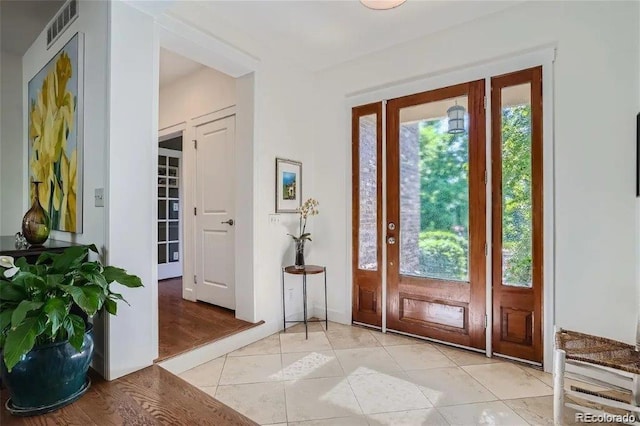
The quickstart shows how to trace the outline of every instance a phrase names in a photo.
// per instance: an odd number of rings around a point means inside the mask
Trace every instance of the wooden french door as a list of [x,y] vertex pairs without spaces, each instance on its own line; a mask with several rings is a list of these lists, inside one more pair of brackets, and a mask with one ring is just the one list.
[[542,318],[543,310],[543,181],[542,158],[543,154],[542,133],[542,67],[538,67],[491,78],[492,164],[492,242],[493,352],[536,362],[542,362],[543,354]]
[[[476,348],[485,348],[486,263],[485,250],[486,237],[485,138],[484,79],[391,100],[387,104],[387,222],[385,226],[387,257],[387,328]],[[461,122],[453,122],[447,119],[450,108],[461,110]]]

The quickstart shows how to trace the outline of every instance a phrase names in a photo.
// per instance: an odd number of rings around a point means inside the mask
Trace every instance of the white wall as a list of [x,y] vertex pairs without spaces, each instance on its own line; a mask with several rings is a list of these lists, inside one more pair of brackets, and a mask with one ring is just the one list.
[[163,129],[232,106],[236,105],[236,87],[234,78],[210,68],[204,68],[159,88],[160,89],[159,129]]
[[132,306],[120,305],[117,317],[109,316],[108,329],[109,349],[107,358],[108,376],[111,380],[152,364],[158,353],[157,258],[157,227],[156,223],[157,203],[153,202],[157,193],[156,177],[158,146],[158,72],[159,48],[154,37],[154,23],[152,18],[121,2],[109,2],[109,92],[105,103],[109,105],[108,138],[108,184],[107,197],[108,215],[107,232],[108,262],[120,266],[141,277],[145,288],[125,289],[122,293]]
[[319,104],[313,115],[322,126],[316,128],[313,172],[316,177],[316,196],[325,204],[318,224],[318,246],[336,280],[329,280],[330,308],[350,317],[351,301],[346,296],[350,287],[350,249],[347,236],[350,232],[350,127],[347,94],[382,86],[392,86],[404,80],[441,73],[449,69],[473,65],[550,43],[557,44],[557,58],[554,66],[556,242],[556,322],[559,326],[634,342],[638,301],[635,205],[635,115],[639,109],[639,35],[637,2],[528,2],[465,25],[352,61],[318,74]]
[[0,149],[0,235],[12,235],[21,230],[21,219],[25,212],[23,200],[24,196],[22,183],[23,175],[23,163],[22,159],[24,142],[22,134],[22,58],[14,54],[2,51],[1,54],[0,63],[2,67],[0,90],[1,94]]
[[[94,189],[105,187],[106,179],[105,157],[107,138],[107,2],[80,1],[79,6],[79,16],[54,44],[51,48],[46,49],[46,32],[42,32],[22,58],[22,72],[21,93],[24,105],[27,105],[27,84],[52,57],[78,32],[84,33],[85,52],[84,85],[84,164],[80,172],[84,180],[82,197],[78,201],[83,201],[83,234],[52,232],[50,238],[65,241],[74,241],[80,243],[93,244],[105,251],[105,209],[101,207],[94,207]],[[12,149],[9,155],[3,158],[10,166],[2,172],[23,171],[10,178],[19,180],[12,187],[17,194],[19,186],[23,202],[19,205],[20,213],[14,211],[6,216],[2,232],[9,232],[15,228],[13,221],[21,219],[29,204],[28,196],[27,139],[28,116],[26,107],[22,110],[23,137],[20,150]],[[95,328],[96,352],[93,365],[101,372],[104,359],[104,341],[102,323],[98,321]],[[9,211],[5,204],[5,212]]]

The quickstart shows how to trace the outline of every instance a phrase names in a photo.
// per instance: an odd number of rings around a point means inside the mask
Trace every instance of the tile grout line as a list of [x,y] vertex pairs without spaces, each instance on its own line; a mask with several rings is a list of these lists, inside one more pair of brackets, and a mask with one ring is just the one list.
[[[282,389],[284,397],[285,422],[287,425],[289,424],[288,413],[287,395],[286,388],[286,384],[283,380],[282,385]],[[282,348],[282,342],[281,337],[282,333],[279,333],[278,338],[278,344],[280,348],[280,354],[281,366],[283,373],[282,377],[284,378],[284,364]]]

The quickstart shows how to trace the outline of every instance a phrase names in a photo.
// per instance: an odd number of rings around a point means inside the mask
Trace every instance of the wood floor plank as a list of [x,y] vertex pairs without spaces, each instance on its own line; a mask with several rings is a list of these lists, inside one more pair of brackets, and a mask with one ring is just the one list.
[[6,389],[1,392],[2,407],[0,414],[0,422],[2,426],[24,425],[31,426],[68,425],[88,426],[93,425],[103,426],[140,425],[221,425],[254,426],[256,423],[211,397],[207,394],[172,374],[155,365],[108,383],[93,373],[92,378],[94,382],[88,392],[76,402],[53,413],[32,417],[15,417],[10,415],[3,406],[7,397]]
[[162,280],[158,283],[159,323],[159,356],[156,362],[161,361],[223,338],[257,326],[263,322],[254,324],[246,321],[236,319],[233,311],[202,302],[192,302],[182,298],[182,278]]

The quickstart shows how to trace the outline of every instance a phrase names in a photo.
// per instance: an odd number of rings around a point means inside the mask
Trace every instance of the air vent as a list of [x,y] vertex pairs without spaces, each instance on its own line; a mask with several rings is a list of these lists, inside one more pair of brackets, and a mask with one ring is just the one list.
[[69,0],[60,10],[47,28],[47,49],[49,49],[53,43],[57,40],[64,31],[78,16],[78,0]]

